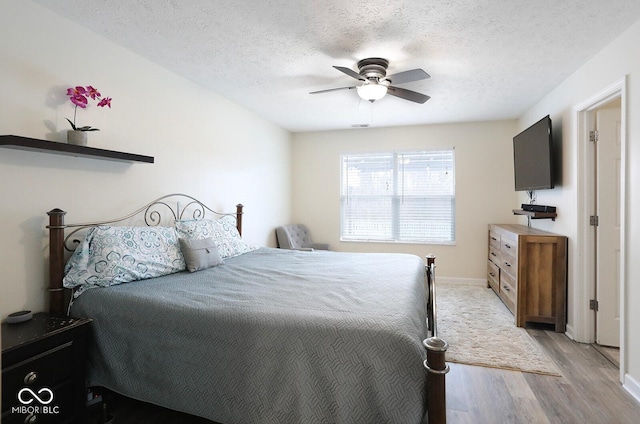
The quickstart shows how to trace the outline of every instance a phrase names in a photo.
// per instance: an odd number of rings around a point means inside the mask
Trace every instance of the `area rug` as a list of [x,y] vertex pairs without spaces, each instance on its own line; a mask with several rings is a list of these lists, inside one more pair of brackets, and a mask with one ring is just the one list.
[[438,284],[436,294],[437,327],[438,335],[450,345],[446,353],[446,360],[451,362],[560,376],[559,370],[533,338],[524,329],[515,326],[514,317],[491,289],[476,285],[446,284]]

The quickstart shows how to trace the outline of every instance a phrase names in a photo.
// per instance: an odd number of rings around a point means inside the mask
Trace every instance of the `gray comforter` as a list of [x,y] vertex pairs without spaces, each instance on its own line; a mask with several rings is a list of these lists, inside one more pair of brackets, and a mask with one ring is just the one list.
[[191,274],[184,272],[163,277],[86,291],[72,304],[72,315],[94,318],[89,370],[90,382],[125,395],[227,424],[279,423],[420,423],[425,415],[424,350],[420,342],[427,337],[424,263],[414,255],[307,252],[262,248],[225,261],[224,265]]

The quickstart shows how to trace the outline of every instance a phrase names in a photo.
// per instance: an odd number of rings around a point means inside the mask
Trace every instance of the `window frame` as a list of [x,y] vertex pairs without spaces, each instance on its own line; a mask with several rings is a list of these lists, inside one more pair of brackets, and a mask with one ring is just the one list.
[[[456,208],[455,147],[444,148],[398,151],[389,151],[365,153],[344,153],[340,155],[340,242],[370,243],[456,245]],[[423,159],[427,160],[428,155],[434,155],[440,152],[451,154],[450,168],[446,169],[452,173],[451,194],[436,194],[416,195],[412,196],[418,199],[422,197],[426,200],[430,198],[443,198],[451,202],[450,211],[450,220],[447,225],[451,225],[450,238],[424,237],[413,237],[402,239],[400,230],[401,222],[401,204],[409,195],[404,194],[400,188],[401,178],[406,178],[404,170],[400,170],[400,164],[399,157],[403,155],[424,155]],[[345,236],[345,205],[349,203],[349,199],[354,197],[345,186],[349,184],[349,176],[344,175],[348,170],[348,165],[345,166],[345,160],[367,158],[391,156],[391,168],[392,181],[387,183],[387,187],[393,187],[392,194],[379,193],[367,195],[356,195],[360,198],[390,198],[390,221],[391,237],[371,238],[365,234],[361,236]]]

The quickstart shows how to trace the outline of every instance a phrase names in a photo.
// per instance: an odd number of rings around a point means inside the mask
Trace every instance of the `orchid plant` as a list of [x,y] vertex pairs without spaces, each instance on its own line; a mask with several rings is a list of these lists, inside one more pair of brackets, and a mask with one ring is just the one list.
[[110,109],[112,98],[108,97],[101,97],[101,94],[94,87],[90,86],[82,87],[84,86],[75,86],[67,89],[67,94],[69,97],[71,102],[75,105],[73,121],[65,117],[74,131],[99,131],[99,129],[86,126],[79,127],[75,125],[76,120],[77,108],[79,107],[85,109],[88,105],[90,99],[98,101],[97,106],[102,107],[108,106]]

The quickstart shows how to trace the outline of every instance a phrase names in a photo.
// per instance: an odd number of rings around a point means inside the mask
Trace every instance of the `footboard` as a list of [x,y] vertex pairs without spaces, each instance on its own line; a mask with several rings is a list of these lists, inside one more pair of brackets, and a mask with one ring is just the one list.
[[445,353],[448,347],[447,343],[443,340],[437,337],[437,321],[436,298],[435,271],[435,256],[427,255],[426,275],[429,293],[428,312],[428,327],[431,332],[431,337],[422,341],[427,351],[427,358],[423,364],[426,371],[428,423],[433,424],[446,423],[446,397],[445,374],[449,371],[449,367],[445,361]]

